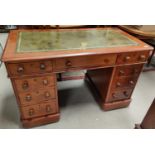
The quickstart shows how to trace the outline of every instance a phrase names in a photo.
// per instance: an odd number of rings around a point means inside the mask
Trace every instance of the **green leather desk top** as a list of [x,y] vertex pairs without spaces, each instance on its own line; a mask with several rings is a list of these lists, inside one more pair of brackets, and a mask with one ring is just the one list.
[[19,32],[18,37],[16,51],[18,53],[38,52],[55,51],[75,50],[82,49],[94,49],[99,48],[116,47],[133,46],[137,46],[138,44],[136,41],[132,40],[118,31],[116,31],[112,29],[98,30],[100,29],[95,29],[93,30],[77,30],[57,31],[27,31]]

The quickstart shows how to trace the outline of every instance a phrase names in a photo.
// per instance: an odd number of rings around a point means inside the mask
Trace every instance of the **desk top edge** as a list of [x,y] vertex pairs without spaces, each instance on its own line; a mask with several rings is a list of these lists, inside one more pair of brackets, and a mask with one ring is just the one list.
[[[80,29],[70,29],[52,30],[47,29],[43,30],[34,29],[32,30],[12,30],[9,35],[2,57],[2,61],[6,62],[13,61],[32,60],[44,59],[49,58],[58,58],[62,57],[79,56],[87,55],[104,54],[116,53],[138,51],[142,50],[143,51],[149,50],[153,50],[153,48],[145,43],[134,37],[123,31],[118,28],[84,28]],[[91,49],[73,50],[72,51],[70,50],[64,52],[62,51],[56,52],[56,51],[51,53],[50,51],[45,54],[46,53],[39,52],[35,54],[32,55],[32,53],[27,53],[15,54],[15,49],[17,42],[17,34],[20,32],[32,32],[39,31],[43,32],[54,31],[68,31],[70,30],[79,30],[77,31],[86,30],[113,30],[118,31],[131,39],[135,41],[140,45],[131,47],[133,46],[127,47],[129,46],[114,48],[107,48]]]

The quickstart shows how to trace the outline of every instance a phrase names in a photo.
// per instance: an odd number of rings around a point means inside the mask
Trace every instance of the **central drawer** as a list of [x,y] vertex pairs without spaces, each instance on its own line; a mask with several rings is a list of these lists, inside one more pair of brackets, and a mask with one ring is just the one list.
[[105,66],[111,66],[115,64],[117,56],[116,54],[105,54],[107,55],[102,55],[86,56],[80,56],[76,57],[64,58],[56,59],[54,62],[54,66],[53,70],[57,72],[59,71],[63,71],[71,69],[84,69],[91,68],[96,67],[94,68]]

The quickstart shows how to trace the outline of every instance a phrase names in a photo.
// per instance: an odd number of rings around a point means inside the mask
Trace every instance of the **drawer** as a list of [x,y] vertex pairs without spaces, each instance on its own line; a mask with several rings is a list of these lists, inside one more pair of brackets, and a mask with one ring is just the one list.
[[28,119],[36,117],[45,116],[51,114],[57,113],[58,111],[58,106],[56,101],[54,100],[51,100],[47,101],[43,102],[45,103],[41,103],[36,105],[24,107],[21,108],[21,111],[22,119]]
[[46,88],[51,87],[55,85],[55,75],[50,75],[52,76],[43,76],[31,78],[25,78],[15,79],[14,82],[16,86],[18,92],[23,92],[36,91],[38,88],[38,90],[43,89],[48,89]]
[[117,60],[117,64],[126,64],[135,63],[142,62],[146,62],[149,56],[149,52],[143,51],[144,52],[139,52],[129,53],[125,53],[119,54]]
[[137,64],[139,65],[134,65],[120,66],[116,67],[115,76],[117,77],[132,76],[138,76],[141,71],[141,70],[143,66],[143,64]]
[[130,98],[132,93],[133,89],[122,89],[124,90],[115,91],[111,91],[111,92],[107,99],[107,102],[110,102],[122,100]]
[[37,89],[34,91],[29,92],[19,93],[19,96],[20,102],[22,106],[26,106],[36,104],[39,102],[47,100],[56,98],[56,92],[55,87],[49,87],[46,89]]
[[112,90],[119,90],[123,88],[132,88],[136,85],[137,79],[137,77],[123,77],[118,79],[116,78],[114,79],[112,83]]
[[7,66],[9,73],[10,76],[17,76],[28,75],[35,74],[50,73],[53,71],[53,62],[49,60],[47,61],[39,61],[33,62],[17,63],[11,63],[7,64]]
[[64,58],[56,59],[54,65],[54,71],[64,71],[69,69],[73,69],[77,68],[82,69],[90,67],[90,68],[97,67],[107,66],[111,66],[115,64],[117,55],[115,54],[108,54],[106,55],[102,55],[86,56],[76,57]]

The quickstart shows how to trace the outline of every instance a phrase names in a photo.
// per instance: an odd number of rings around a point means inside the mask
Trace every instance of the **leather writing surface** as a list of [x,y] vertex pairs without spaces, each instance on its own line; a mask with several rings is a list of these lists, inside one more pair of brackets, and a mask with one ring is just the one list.
[[18,38],[17,47],[16,51],[17,53],[34,52],[40,52],[57,51],[61,51],[79,49],[79,50],[84,49],[93,49],[100,48],[113,47],[130,46],[134,46],[138,45],[138,43],[117,31],[113,30],[80,30],[82,31],[74,30],[68,30],[66,31],[55,31],[41,32],[37,31],[27,32],[20,32]]

